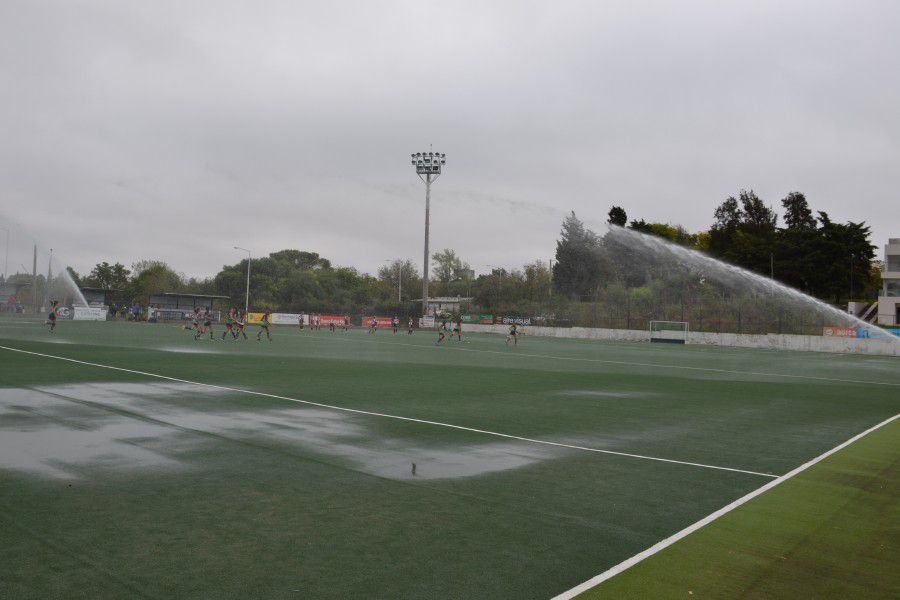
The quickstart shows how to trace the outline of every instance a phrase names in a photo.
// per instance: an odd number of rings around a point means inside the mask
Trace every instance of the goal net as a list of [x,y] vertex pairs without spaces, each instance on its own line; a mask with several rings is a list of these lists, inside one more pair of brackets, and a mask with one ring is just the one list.
[[653,342],[683,344],[687,343],[688,331],[689,331],[688,322],[672,321],[650,321],[650,341]]

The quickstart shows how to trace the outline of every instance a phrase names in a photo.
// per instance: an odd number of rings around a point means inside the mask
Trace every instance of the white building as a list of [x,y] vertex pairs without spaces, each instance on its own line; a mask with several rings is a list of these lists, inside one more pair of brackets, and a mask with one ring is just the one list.
[[885,247],[884,262],[884,269],[882,274],[883,284],[882,293],[878,300],[878,324],[888,326],[900,326],[900,238],[891,238]]
[[[429,298],[427,305],[428,306],[426,314],[431,315],[454,313],[459,313],[462,306],[469,304],[473,299],[469,297],[460,297],[433,297]],[[421,300],[416,300],[416,302],[421,302]]]

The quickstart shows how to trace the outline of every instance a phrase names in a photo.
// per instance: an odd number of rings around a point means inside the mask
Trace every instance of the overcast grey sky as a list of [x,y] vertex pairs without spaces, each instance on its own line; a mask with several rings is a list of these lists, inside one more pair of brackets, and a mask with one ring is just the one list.
[[315,250],[335,262],[373,272],[385,258],[412,258],[421,266],[424,192],[409,163],[409,153],[433,148],[447,154],[446,172],[433,188],[432,249],[452,247],[480,273],[489,264],[511,267],[552,256],[561,219],[569,209],[598,224],[613,203],[626,207],[629,217],[683,224],[693,230],[709,227],[715,205],[742,188],[752,188],[770,205],[795,189],[836,220],[867,220],[879,247],[900,231],[900,1],[618,2],[304,2],[3,0],[0,4],[0,213],[15,219],[10,269],[29,261],[25,234],[38,238],[82,273],[101,260],[161,259],[189,275],[209,275],[241,258],[234,245],[250,247],[257,255],[284,248]]

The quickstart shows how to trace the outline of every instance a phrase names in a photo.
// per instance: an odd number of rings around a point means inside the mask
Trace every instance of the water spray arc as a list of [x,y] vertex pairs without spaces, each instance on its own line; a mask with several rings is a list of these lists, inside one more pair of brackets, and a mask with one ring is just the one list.
[[608,230],[607,236],[633,251],[641,254],[648,262],[665,260],[672,261],[689,272],[718,281],[747,292],[755,292],[785,302],[793,302],[813,310],[821,315],[828,315],[836,323],[849,322],[866,331],[870,337],[893,343],[900,343],[900,339],[885,332],[878,327],[822,301],[770,278],[716,259],[700,252],[681,246],[658,237],[623,228],[616,225],[606,224]]

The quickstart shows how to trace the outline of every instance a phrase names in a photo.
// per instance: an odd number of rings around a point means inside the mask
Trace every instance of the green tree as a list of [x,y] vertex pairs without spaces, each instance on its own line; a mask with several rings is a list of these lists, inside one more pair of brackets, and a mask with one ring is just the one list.
[[627,215],[625,210],[621,207],[617,206],[612,206],[608,214],[608,223],[618,226],[623,227],[627,224]]
[[451,281],[466,279],[471,268],[469,264],[461,260],[452,249],[445,249],[432,255],[432,259],[435,264],[433,271],[436,280],[443,283],[444,293],[449,293]]
[[[106,289],[124,289],[128,283],[131,272],[125,266],[118,262],[111,265],[105,261],[96,265],[85,279],[85,284],[94,287]],[[153,261],[156,264],[162,264],[157,261]],[[149,263],[151,261],[141,261]],[[141,268],[146,268],[143,264]]]
[[599,283],[602,275],[601,261],[598,252],[600,243],[596,234],[585,226],[577,217],[573,211],[563,222],[560,238],[557,242],[556,259],[553,269],[554,287],[559,293],[574,298],[587,294],[595,289]]

